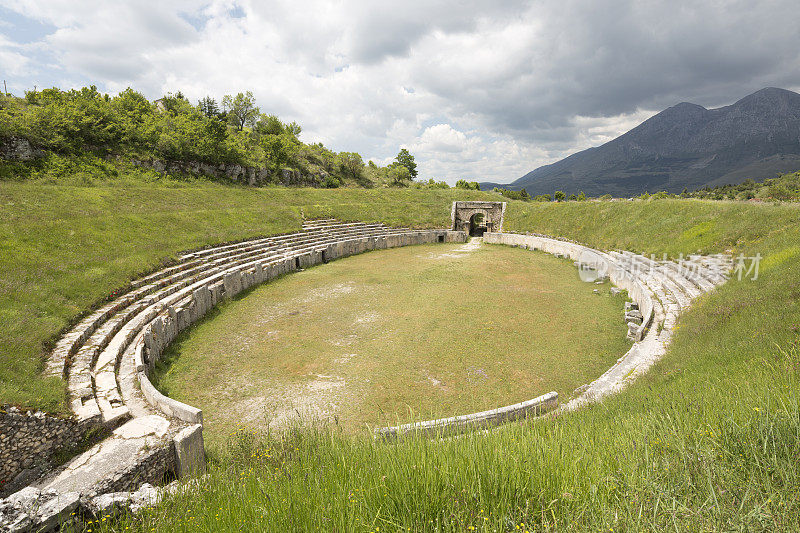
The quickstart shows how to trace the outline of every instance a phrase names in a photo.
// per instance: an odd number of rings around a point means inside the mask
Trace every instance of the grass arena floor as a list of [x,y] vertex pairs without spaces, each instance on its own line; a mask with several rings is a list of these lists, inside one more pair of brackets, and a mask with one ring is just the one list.
[[608,285],[600,285],[600,295],[592,292],[598,285],[581,282],[572,263],[546,254],[478,243],[412,246],[354,256],[283,277],[225,305],[174,343],[156,383],[165,394],[203,409],[207,439],[220,444],[236,427],[264,428],[301,422],[339,424],[351,433],[367,426],[389,425],[414,419],[463,414],[519,402],[553,390],[566,400],[578,386],[590,382],[608,368],[628,347],[622,315],[624,296],[611,296]]

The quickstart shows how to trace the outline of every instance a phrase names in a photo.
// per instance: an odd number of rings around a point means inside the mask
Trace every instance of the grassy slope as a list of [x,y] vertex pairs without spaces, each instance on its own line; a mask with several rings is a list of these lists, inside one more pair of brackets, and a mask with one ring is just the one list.
[[665,199],[654,201],[571,202],[559,204],[515,203],[511,206],[505,229],[509,231],[536,232],[566,237],[604,249],[626,249],[647,254],[667,254],[676,258],[679,254],[728,252],[763,253],[773,252],[798,238],[797,228],[800,221],[800,209],[796,205],[766,204],[756,205],[737,202]]
[[449,205],[453,198],[488,198],[488,193],[460,191],[286,189],[282,188],[250,189],[200,183],[168,186],[78,187],[0,182],[0,404],[11,403],[65,412],[63,383],[59,380],[44,380],[39,374],[43,359],[42,345],[95,302],[108,296],[142,271],[150,270],[179,251],[230,240],[239,240],[260,235],[300,230],[301,216],[334,216],[346,220],[382,221],[394,225],[437,226],[449,225]]
[[565,416],[443,442],[413,440],[397,445],[348,440],[333,435],[299,432],[283,438],[241,434],[198,493],[171,500],[139,520],[114,525],[142,530],[326,530],[330,531],[481,530],[547,529],[600,531],[727,530],[796,531],[800,526],[800,403],[798,399],[800,302],[800,208],[672,201],[624,203],[510,206],[508,224],[513,229],[555,233],[599,246],[623,246],[654,253],[716,252],[732,248],[765,256],[758,281],[732,281],[696,303],[681,319],[675,339],[664,359],[627,391],[597,406]]
[[629,346],[621,318],[624,296],[610,296],[608,284],[600,287],[580,281],[570,261],[508,247],[486,245],[465,253],[461,244],[401,248],[356,256],[292,275],[259,287],[245,297],[227,304],[216,314],[171,345],[177,358],[156,384],[165,394],[203,409],[206,441],[223,445],[235,427],[263,428],[271,422],[294,418],[296,408],[304,417],[317,416],[332,424],[333,418],[349,432],[362,432],[366,425],[392,425],[413,418],[432,418],[476,412],[529,399],[554,390],[563,398],[607,369]]

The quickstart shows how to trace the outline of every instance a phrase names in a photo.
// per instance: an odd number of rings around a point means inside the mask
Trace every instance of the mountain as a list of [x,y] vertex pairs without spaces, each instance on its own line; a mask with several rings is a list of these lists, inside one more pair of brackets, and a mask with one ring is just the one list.
[[609,193],[615,196],[629,196],[658,191],[679,192],[685,187],[691,190],[704,187],[740,182],[748,178],[761,179],[800,169],[800,94],[779,88],[765,88],[743,98],[732,105],[711,109],[685,102],[666,109],[624,134],[605,144],[576,153],[555,163],[537,168],[510,184],[481,183],[483,190],[498,186],[514,190],[526,189],[531,195],[549,193],[559,189],[569,194],[583,191],[591,197]]

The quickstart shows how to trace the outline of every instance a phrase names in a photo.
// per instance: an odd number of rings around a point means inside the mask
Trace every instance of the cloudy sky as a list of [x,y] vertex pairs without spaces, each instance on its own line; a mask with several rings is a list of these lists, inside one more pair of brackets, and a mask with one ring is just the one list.
[[68,88],[91,84],[113,94],[131,85],[152,99],[180,90],[194,101],[208,94],[219,99],[225,94],[252,90],[262,111],[301,123],[304,142],[320,141],[334,150],[356,151],[382,164],[391,160],[402,146],[417,157],[421,177],[508,182],[539,166],[613,138],[664,108],[686,100],[709,107],[726,105],[766,85],[800,90],[800,2],[792,0],[677,2],[605,0],[514,1],[430,0],[395,2],[355,0],[321,1],[286,0],[268,1],[230,0],[203,2],[176,0],[0,0],[0,75],[18,96],[35,86]]

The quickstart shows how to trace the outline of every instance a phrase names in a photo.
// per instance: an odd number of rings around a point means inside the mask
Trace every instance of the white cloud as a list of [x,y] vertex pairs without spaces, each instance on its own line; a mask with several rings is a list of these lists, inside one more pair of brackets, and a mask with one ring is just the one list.
[[0,0],[0,6],[55,28],[34,44],[19,46],[13,28],[2,27],[9,39],[0,41],[0,66],[16,78],[15,92],[31,86],[71,86],[92,83],[112,93],[131,85],[154,99],[168,91],[180,90],[192,99],[252,89],[262,110],[302,124],[304,141],[320,141],[336,150],[358,151],[378,162],[390,161],[402,145],[412,149],[422,174],[453,182],[459,178],[506,182],[577,150],[608,141],[660,109],[686,99],[706,106],[726,104],[766,85],[800,87],[800,35],[774,29],[776,13],[784,20],[800,19],[800,5],[791,0],[766,0],[757,5],[734,0],[677,8],[674,3],[603,0],[589,4],[575,0],[486,2],[475,0],[411,0],[399,4],[356,0],[277,0],[267,3],[254,0],[154,1]]
[[464,133],[453,128],[448,124],[438,124],[425,129],[417,142],[407,147],[414,152],[429,153],[463,153],[467,148],[467,138]]
[[22,51],[23,47],[11,41],[4,35],[0,33],[0,70],[10,76],[23,76],[28,74],[30,60]]

